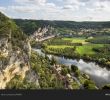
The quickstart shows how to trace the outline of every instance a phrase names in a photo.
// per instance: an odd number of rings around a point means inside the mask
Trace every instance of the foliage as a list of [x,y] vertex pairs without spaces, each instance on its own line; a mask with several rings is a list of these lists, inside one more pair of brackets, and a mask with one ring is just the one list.
[[6,37],[4,38],[8,37],[11,42],[13,46],[17,46],[21,48],[23,47],[23,41],[25,41],[27,37],[15,23],[15,22],[7,17],[1,13],[0,14],[0,38]]
[[71,65],[71,69],[74,73],[75,72],[78,70],[78,67],[74,65]]
[[96,89],[95,83],[94,82],[90,80],[86,80],[84,83],[84,88],[87,89]]
[[30,34],[34,32],[38,27],[40,27],[49,26],[47,25],[54,27],[61,33],[62,31],[62,33],[66,32],[65,33],[69,33],[70,31],[68,32],[68,30],[73,30],[78,31],[80,29],[94,29],[96,30],[104,28],[110,28],[110,22],[82,22],[68,21],[56,21],[42,20],[26,20],[18,19],[14,19],[14,20],[18,26],[20,26],[22,30],[26,33]]
[[[75,58],[79,59],[80,58],[81,58],[87,61],[94,61],[98,63],[99,64],[106,66],[108,69],[110,66],[110,45],[108,44],[99,44],[89,43],[83,44],[85,41],[87,39],[83,38],[59,38],[61,39],[57,38],[54,38],[54,39],[46,41],[47,42],[43,42],[47,45],[44,48],[44,50],[48,53],[52,53],[52,54],[66,57],[74,59]],[[75,43],[79,42],[83,42],[82,43],[83,45],[79,46],[80,45],[73,46],[65,44],[68,42],[68,43],[72,42],[75,41]],[[61,42],[62,41],[64,42]]]
[[106,84],[108,85],[103,86],[102,89],[110,89],[110,84]]
[[103,36],[99,37],[94,37],[96,38],[85,40],[88,42],[99,44],[110,44],[110,36]]
[[40,87],[37,87],[34,83],[26,81],[24,78],[24,80],[20,77],[22,76],[16,75],[14,78],[13,77],[9,83],[7,83],[6,89],[38,89]]
[[55,89],[65,88],[63,86],[63,82],[57,78],[57,76],[53,74],[52,68],[50,64],[51,64],[55,63],[52,61],[52,62],[48,59],[44,58],[46,57],[41,56],[40,57],[37,53],[33,52],[31,58],[31,63],[32,69],[36,71],[36,73],[39,75],[40,79],[39,77],[39,82],[41,89],[44,89],[49,88],[47,89],[52,88],[57,88]]

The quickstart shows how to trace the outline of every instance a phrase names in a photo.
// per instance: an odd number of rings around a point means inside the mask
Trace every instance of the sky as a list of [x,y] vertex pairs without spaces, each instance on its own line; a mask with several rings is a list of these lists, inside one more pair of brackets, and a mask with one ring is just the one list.
[[78,21],[110,21],[110,0],[0,0],[0,11],[4,13],[6,15],[11,18],[29,19],[44,20],[61,20]]

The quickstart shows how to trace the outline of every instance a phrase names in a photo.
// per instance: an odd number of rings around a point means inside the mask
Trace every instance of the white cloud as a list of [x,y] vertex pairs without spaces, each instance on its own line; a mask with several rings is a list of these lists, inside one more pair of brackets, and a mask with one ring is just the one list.
[[95,1],[97,2],[92,3],[90,7],[86,8],[88,11],[95,12],[103,12],[101,13],[106,12],[110,12],[110,5],[109,7],[110,3],[110,2],[106,0],[101,0],[101,2],[99,1]]
[[3,11],[13,17],[13,15],[15,19],[17,17],[24,18],[31,18],[45,19],[49,19],[54,20],[52,19],[63,20],[95,20],[110,20],[110,0],[14,0],[14,3],[11,4],[6,7],[2,6],[0,7],[0,11]]
[[25,3],[31,4],[44,5],[46,2],[46,0],[15,0],[16,3],[23,4],[27,4]]
[[62,8],[65,9],[72,9],[74,7],[71,5],[66,5]]
[[91,0],[78,0],[81,2],[89,2]]
[[84,6],[86,4],[83,2],[78,1],[80,0],[63,0],[65,4],[65,5],[69,5],[67,4],[71,5]]
[[68,10],[73,10],[74,11],[79,9],[80,8],[76,5],[72,6],[73,5],[65,5],[63,8],[63,9]]
[[7,9],[4,7],[0,7],[0,11],[5,11]]
[[19,13],[34,13],[38,8],[34,6],[30,7],[31,6],[8,6],[8,9],[15,11]]

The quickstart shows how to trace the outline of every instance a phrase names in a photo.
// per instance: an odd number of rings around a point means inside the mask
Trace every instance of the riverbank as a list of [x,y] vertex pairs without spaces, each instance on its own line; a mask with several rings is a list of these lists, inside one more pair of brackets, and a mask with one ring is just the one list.
[[70,58],[68,59],[73,59],[74,60],[75,59],[80,60],[78,59],[82,59],[87,62],[93,62],[99,65],[101,66],[99,67],[106,68],[109,70],[110,70],[110,63],[105,63],[107,62],[103,60],[106,60],[104,58],[100,59],[94,57],[95,55],[93,56],[89,56],[85,54],[86,55],[80,55],[75,53],[68,55],[69,54],[64,54],[50,51],[44,48],[43,50],[42,48],[42,52],[47,53],[45,54],[50,54],[55,55],[61,57]]
[[57,38],[51,39],[47,41],[46,40],[43,44],[43,48],[42,51],[46,53],[55,55],[67,58],[74,59],[82,59],[88,62],[92,62],[91,61],[96,63],[100,65],[102,67],[107,67],[105,68],[110,69],[110,53],[109,48],[110,50],[109,46],[110,46],[109,44],[99,44],[87,42],[85,42],[89,40],[85,38],[77,37],[79,38]]
[[53,56],[57,61],[57,63],[62,64],[66,66],[70,66],[73,65],[78,66],[79,70],[84,73],[85,73],[90,76],[90,77],[95,83],[100,88],[104,86],[105,85],[110,83],[110,71],[105,68],[100,67],[100,66],[93,62],[86,62],[81,59],[77,60],[78,59],[73,59],[75,60],[67,58],[54,55],[50,54],[47,54],[41,51],[43,50],[40,49],[34,49],[37,53],[44,56],[48,56],[50,60]]
[[[63,85],[65,89],[98,89],[94,81],[90,78],[88,74],[85,73],[80,71],[80,70],[77,66],[73,65],[70,66],[70,67],[67,65],[63,63],[59,63],[56,58],[54,58],[52,57],[51,59],[50,55],[45,55],[41,50],[37,49],[33,49],[39,56],[40,57],[47,60],[46,62],[48,62],[48,66],[51,66],[49,67],[45,67],[45,68],[50,70],[51,72],[52,70],[51,75],[52,76],[57,77],[59,82],[63,82],[65,84]],[[36,60],[33,61],[36,62],[37,58],[35,57]],[[34,70],[36,69],[34,66]],[[41,72],[42,67],[40,70]],[[47,75],[45,76],[44,74],[45,78]],[[50,82],[49,84],[51,84]]]

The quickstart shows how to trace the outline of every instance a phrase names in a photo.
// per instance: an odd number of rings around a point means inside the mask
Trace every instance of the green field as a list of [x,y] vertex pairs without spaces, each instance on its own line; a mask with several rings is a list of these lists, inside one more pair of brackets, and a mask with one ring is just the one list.
[[84,44],[89,43],[84,41],[87,39],[80,37],[76,38],[76,37],[72,38],[61,38],[64,40],[69,40],[73,43],[80,43]]
[[93,54],[97,53],[93,51],[93,48],[96,47],[103,47],[105,45],[101,44],[86,44],[88,45],[78,46],[77,45],[76,52],[77,53],[81,55],[86,54]]
[[[88,45],[78,46],[77,45],[75,52],[81,55],[86,54],[94,54],[97,53],[93,51],[93,48],[96,47],[103,47],[103,44],[86,44]],[[74,46],[67,46],[63,45],[59,46],[61,45],[57,45],[53,46],[55,45],[51,45],[46,47],[49,49],[51,48],[56,49],[63,49],[69,47],[70,48],[74,48]]]
[[[66,38],[56,39],[53,41],[57,41],[58,43],[58,40],[60,44],[60,41],[65,41],[71,43],[69,42],[76,43],[82,43],[82,46],[76,46],[76,48],[75,52],[81,55],[87,54],[91,55],[92,54],[96,54],[96,53],[93,49],[93,48],[98,47],[102,47],[105,45],[103,44],[95,44],[87,42],[85,42],[86,38],[81,38],[83,37],[79,38],[81,37],[75,38],[77,37],[73,38]],[[52,45],[47,45],[47,48],[50,52],[52,47],[53,49],[57,50],[60,49],[64,49],[68,47],[69,48],[74,48],[74,46],[62,45],[63,44],[59,45],[54,45],[50,44]]]
[[46,47],[49,48],[54,48],[58,49],[56,48],[61,49],[59,48],[63,49],[67,47],[71,48],[75,47],[73,46],[61,45],[50,45]]

